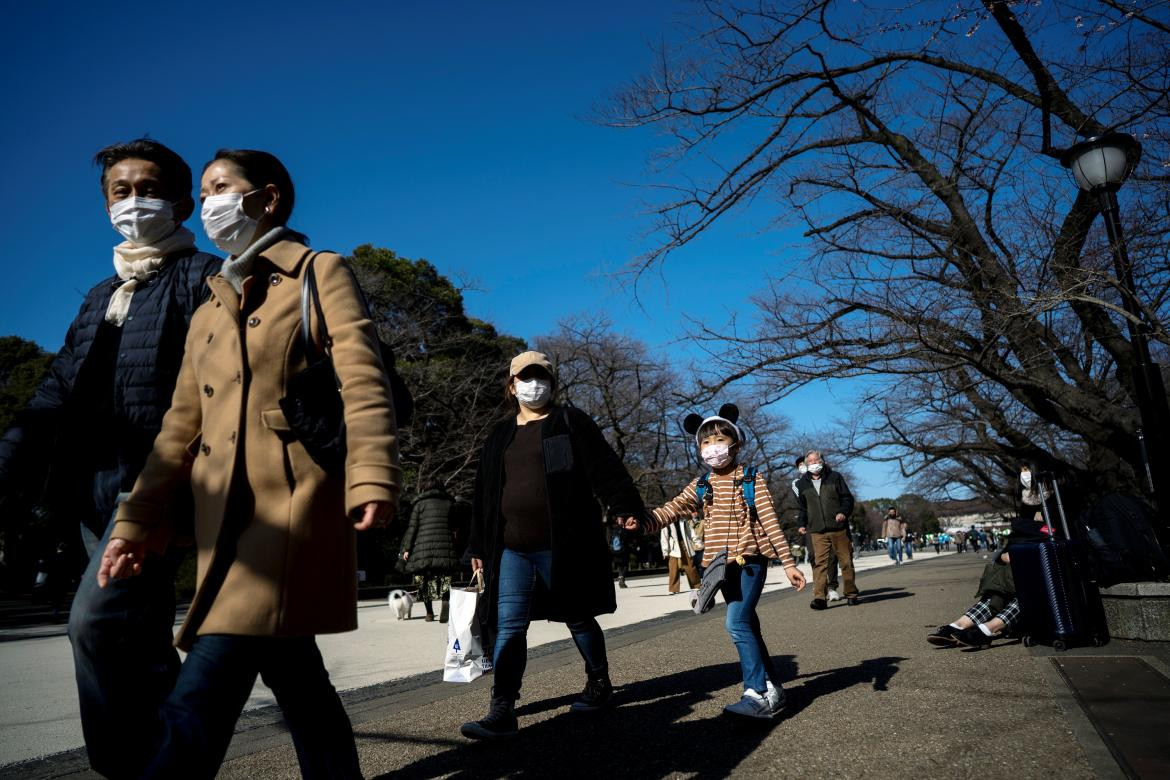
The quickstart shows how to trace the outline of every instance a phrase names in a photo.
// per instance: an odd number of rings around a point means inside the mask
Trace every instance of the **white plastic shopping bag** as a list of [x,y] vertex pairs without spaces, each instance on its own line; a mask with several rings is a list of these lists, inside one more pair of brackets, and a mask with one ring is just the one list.
[[443,681],[469,683],[491,669],[491,659],[485,655],[477,614],[477,602],[483,595],[483,578],[481,572],[477,572],[475,587],[450,590],[448,632],[443,673]]

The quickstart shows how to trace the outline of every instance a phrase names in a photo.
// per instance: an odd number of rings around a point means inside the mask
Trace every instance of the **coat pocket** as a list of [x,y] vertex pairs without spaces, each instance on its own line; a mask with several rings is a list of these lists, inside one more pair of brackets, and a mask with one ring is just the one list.
[[199,432],[186,446],[186,452],[193,460],[197,457],[200,451],[200,446],[202,442],[202,432]]
[[564,473],[572,470],[574,466],[574,456],[571,437],[565,433],[546,438],[543,443],[546,474]]

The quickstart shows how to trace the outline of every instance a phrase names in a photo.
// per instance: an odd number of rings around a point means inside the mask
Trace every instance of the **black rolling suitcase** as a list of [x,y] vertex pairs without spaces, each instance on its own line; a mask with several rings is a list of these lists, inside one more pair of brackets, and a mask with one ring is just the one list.
[[[1108,642],[1108,630],[1099,591],[1092,575],[1086,550],[1082,544],[1071,537],[1058,487],[1054,478],[1050,481],[1060,517],[1064,539],[1057,538],[1046,502],[1042,501],[1041,506],[1049,538],[1042,542],[1013,544],[1009,550],[1010,564],[1021,611],[1024,645],[1029,646],[1037,643],[1050,644],[1059,652],[1073,646],[1099,646]],[[1037,474],[1038,483],[1043,491],[1042,481]]]

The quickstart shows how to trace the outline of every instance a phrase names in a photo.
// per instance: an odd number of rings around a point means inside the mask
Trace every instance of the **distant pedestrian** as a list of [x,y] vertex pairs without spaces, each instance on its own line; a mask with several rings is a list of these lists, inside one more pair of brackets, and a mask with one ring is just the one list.
[[470,549],[473,569],[485,571],[486,591],[480,602],[480,623],[494,636],[493,655],[494,678],[488,714],[482,719],[462,724],[460,732],[470,739],[506,738],[519,733],[514,704],[519,697],[527,656],[527,634],[532,618],[564,621],[585,663],[586,685],[569,709],[575,712],[594,712],[611,704],[612,690],[603,632],[595,617],[617,609],[610,554],[603,534],[606,514],[620,521],[645,514],[643,501],[626,469],[592,418],[577,408],[554,404],[556,379],[552,362],[542,353],[527,350],[511,360],[504,393],[511,412],[489,435],[480,455]]
[[439,480],[430,480],[414,502],[402,545],[402,559],[407,573],[414,576],[414,584],[418,591],[417,601],[423,602],[427,623],[435,620],[432,601],[441,601],[439,623],[446,623],[448,619],[451,577],[460,564],[455,545],[456,503]]
[[702,459],[711,471],[689,483],[678,496],[645,517],[646,531],[662,529],[703,506],[706,555],[727,554],[727,567],[722,592],[728,608],[725,625],[738,651],[745,690],[740,700],[723,708],[729,713],[752,718],[771,719],[780,713],[784,700],[782,685],[765,644],[756,610],[772,559],[780,559],[789,582],[800,591],[806,582],[793,559],[769,493],[766,477],[739,462],[744,440],[738,423],[738,407],[725,403],[717,414],[704,419],[696,414],[687,415],[683,428],[694,437]]
[[680,571],[685,572],[690,588],[695,589],[699,584],[698,575],[693,564],[694,549],[690,534],[688,520],[676,520],[660,529],[660,547],[664,558],[668,564],[668,592],[674,594],[680,592]]
[[630,552],[626,544],[625,533],[620,527],[612,527],[610,531],[610,545],[611,553],[618,575],[618,587],[624,589],[628,587],[626,580],[628,573]]
[[906,534],[906,523],[898,513],[896,507],[890,506],[887,511],[887,515],[883,521],[882,533],[886,539],[888,555],[895,565],[901,565],[903,557],[903,545]]
[[914,550],[916,540],[916,535],[911,531],[907,529],[903,541],[903,545],[904,555],[906,560],[913,560]]
[[704,554],[703,525],[701,512],[696,511],[691,513],[691,536],[693,541],[694,555],[694,564],[697,573],[701,581],[704,570],[704,563],[703,565]]
[[859,593],[856,586],[851,542],[847,521],[854,508],[854,499],[843,477],[824,463],[821,453],[814,450],[806,454],[807,473],[798,482],[798,499],[800,507],[799,524],[811,532],[814,555],[814,593],[810,606],[815,610],[827,609],[829,552],[835,552],[844,580],[844,596],[850,606],[859,604]]

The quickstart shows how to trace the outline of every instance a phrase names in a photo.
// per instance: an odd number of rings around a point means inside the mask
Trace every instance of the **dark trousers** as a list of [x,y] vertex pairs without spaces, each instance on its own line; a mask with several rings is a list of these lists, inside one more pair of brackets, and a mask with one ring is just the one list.
[[[497,634],[493,653],[494,695],[514,700],[518,698],[526,663],[527,645],[526,636],[530,621],[531,603],[537,576],[548,587],[551,582],[552,552],[548,550],[528,553],[505,549],[501,557],[497,611]],[[587,675],[595,680],[609,675],[604,635],[595,618],[566,623],[585,663]]]
[[72,644],[82,729],[90,764],[94,770],[110,778],[137,777],[153,755],[159,708],[171,691],[179,671],[179,656],[172,644],[175,616],[173,559],[153,556],[144,561],[140,575],[112,581],[104,589],[97,586],[97,571],[113,525],[112,519],[80,582],[69,614],[68,635]]
[[337,693],[331,683],[313,637],[280,638],[225,635],[205,635],[197,638],[181,669],[175,688],[162,707],[162,732],[157,754],[144,775],[149,778],[214,778],[231,741],[236,723],[258,676],[272,689],[290,732],[303,778],[361,778],[361,774],[351,725]]

